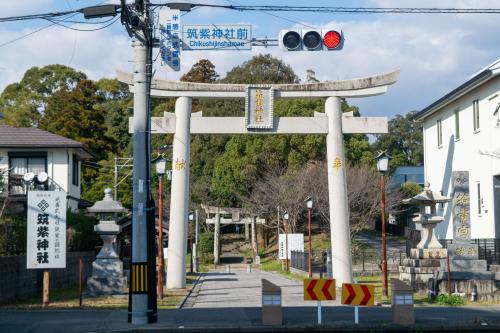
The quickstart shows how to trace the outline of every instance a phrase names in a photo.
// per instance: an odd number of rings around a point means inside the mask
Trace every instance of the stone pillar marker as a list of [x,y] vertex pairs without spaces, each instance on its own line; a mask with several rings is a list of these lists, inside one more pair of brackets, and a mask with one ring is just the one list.
[[330,223],[333,277],[339,287],[344,283],[352,283],[352,269],[350,229],[345,167],[344,146],[342,127],[342,118],[341,99],[338,97],[330,97],[326,99],[325,108],[325,112],[328,119],[327,150],[328,183],[329,199]]
[[119,213],[126,213],[128,210],[122,206],[120,202],[114,201],[112,195],[113,191],[108,187],[104,192],[105,194],[104,199],[95,203],[92,207],[87,208],[87,212],[98,214],[100,222],[93,228],[103,241],[103,245],[95,260],[92,264],[92,275],[87,282],[88,290],[91,295],[104,295],[123,294],[126,283],[126,279],[123,275],[123,264],[115,250],[113,245],[117,235],[121,230],[120,226],[116,224],[116,215]]
[[220,221],[221,217],[220,213],[216,213],[215,215],[214,240],[214,264],[216,264],[216,265],[220,263]]
[[175,109],[175,126],[176,128],[173,143],[171,194],[172,199],[171,201],[168,254],[167,274],[166,289],[172,289],[185,288],[186,280],[186,269],[187,235],[189,187],[190,125],[192,100],[188,97],[180,97],[176,100]]

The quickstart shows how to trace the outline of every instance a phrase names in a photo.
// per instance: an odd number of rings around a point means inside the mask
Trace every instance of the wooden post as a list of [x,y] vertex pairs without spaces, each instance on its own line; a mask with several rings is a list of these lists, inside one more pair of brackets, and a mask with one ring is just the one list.
[[44,308],[48,307],[49,303],[49,272],[48,270],[44,270],[43,279],[43,302],[42,307]]
[[79,262],[79,307],[82,307],[82,302],[83,284],[83,261],[80,257]]
[[449,259],[449,255],[448,254],[446,258],[447,262],[447,286],[449,295],[451,295],[452,291],[451,290],[451,272]]

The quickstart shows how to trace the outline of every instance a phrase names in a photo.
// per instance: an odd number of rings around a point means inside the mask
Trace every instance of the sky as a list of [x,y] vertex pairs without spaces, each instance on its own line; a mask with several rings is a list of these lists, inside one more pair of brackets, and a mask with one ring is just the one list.
[[[227,71],[255,55],[268,53],[289,63],[303,82],[306,78],[306,70],[313,69],[318,80],[332,80],[362,77],[388,72],[397,69],[401,70],[400,78],[384,95],[357,99],[349,99],[349,103],[360,107],[361,114],[367,116],[392,116],[423,108],[464,82],[471,76],[500,57],[500,46],[498,30],[498,14],[357,14],[270,12],[240,12],[223,9],[201,8],[183,15],[181,23],[188,24],[252,24],[253,37],[277,38],[281,29],[314,27],[319,28],[335,28],[343,31],[345,39],[344,48],[339,51],[309,52],[285,52],[276,47],[255,47],[250,51],[183,51],[181,57],[181,72],[167,72],[156,70],[155,78],[176,80],[200,59],[208,58],[215,64],[217,72],[223,77]],[[129,37],[119,20],[108,28],[95,31],[76,31],[41,20],[17,22],[0,23],[0,92],[9,84],[19,81],[26,70],[34,66],[42,66],[55,63],[67,65],[84,72],[92,79],[114,77],[117,69],[132,71],[132,50]],[[373,0],[266,0],[197,0],[196,3],[262,5],[374,7],[437,7],[473,8],[499,8],[500,2],[493,0]],[[0,0],[0,17],[71,10],[102,3],[117,3],[120,1],[80,0],[20,0],[12,1]],[[64,25],[78,29],[96,29],[104,24],[69,23]],[[80,14],[69,20],[85,21]],[[154,0],[153,3],[165,3],[167,0]],[[25,38],[10,42],[28,34]]]

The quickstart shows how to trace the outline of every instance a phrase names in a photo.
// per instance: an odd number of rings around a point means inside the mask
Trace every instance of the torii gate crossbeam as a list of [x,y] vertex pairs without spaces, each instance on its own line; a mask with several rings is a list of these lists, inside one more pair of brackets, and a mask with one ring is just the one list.
[[[172,165],[172,194],[176,195],[171,202],[167,280],[167,288],[185,288],[189,184],[189,149],[191,133],[220,134],[327,134],[327,148],[328,181],[333,275],[339,285],[352,282],[351,246],[346,181],[343,133],[388,133],[387,118],[365,117],[353,117],[342,113],[341,104],[341,97],[365,97],[379,95],[385,93],[389,85],[395,83],[399,76],[399,70],[385,74],[358,79],[308,84],[282,84],[270,85],[274,90],[274,98],[313,98],[326,97],[324,114],[316,113],[314,117],[291,117],[275,118],[273,129],[260,130],[246,129],[245,119],[240,117],[202,117],[201,112],[191,114],[192,98],[244,98],[246,85],[238,84],[209,84],[153,80],[151,96],[162,98],[176,97],[175,114],[165,113],[164,117],[152,119],[151,129],[153,134],[174,133]],[[118,80],[129,84],[131,92],[134,92],[132,77],[129,73],[118,72]]]

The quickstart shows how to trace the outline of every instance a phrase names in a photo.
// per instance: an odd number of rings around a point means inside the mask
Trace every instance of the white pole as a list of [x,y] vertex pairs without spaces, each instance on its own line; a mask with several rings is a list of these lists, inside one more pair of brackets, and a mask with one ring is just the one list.
[[[132,42],[134,49],[134,112],[133,157],[133,203],[132,226],[132,266],[136,263],[144,263],[148,261],[147,252],[147,216],[146,205],[148,198],[147,181],[149,165],[146,165],[147,156],[146,148],[147,144],[148,112],[147,71],[146,67],[148,50],[146,46],[137,40]],[[131,300],[131,309],[132,307],[131,320],[132,324],[146,324],[148,320],[148,294],[132,293]]]
[[[354,308],[354,320],[356,325],[359,324],[359,308],[360,307],[356,306]],[[354,279],[354,283],[357,283],[358,282],[357,279]]]
[[318,300],[317,303],[317,310],[318,324],[322,324],[322,316],[321,301]]
[[325,112],[328,118],[327,150],[329,203],[330,213],[330,226],[332,253],[333,278],[335,278],[338,286],[352,282],[351,249],[349,217],[349,212],[347,195],[344,148],[344,143],[342,131],[342,120],[341,99],[338,97],[330,97],[326,100],[325,107]]
[[214,234],[214,263],[215,265],[219,264],[220,260],[220,250],[219,252],[220,246],[220,214],[218,211],[215,215]]
[[171,191],[171,202],[168,255],[167,280],[167,289],[174,289],[185,288],[186,276],[187,229],[188,217],[189,181],[190,131],[190,119],[192,102],[191,98],[185,97],[179,97],[175,103],[176,126],[173,144],[172,172]]

